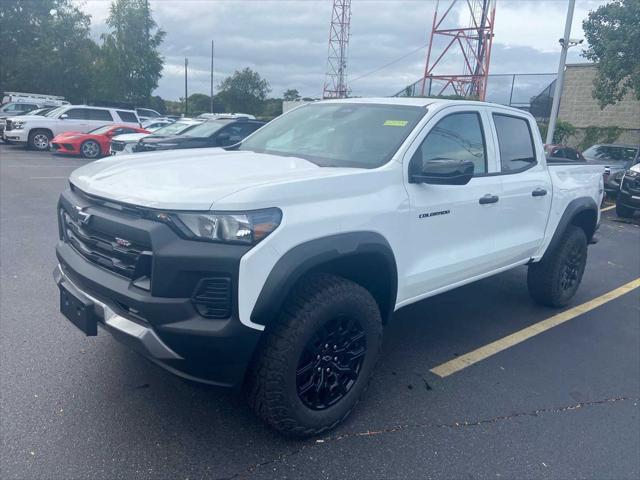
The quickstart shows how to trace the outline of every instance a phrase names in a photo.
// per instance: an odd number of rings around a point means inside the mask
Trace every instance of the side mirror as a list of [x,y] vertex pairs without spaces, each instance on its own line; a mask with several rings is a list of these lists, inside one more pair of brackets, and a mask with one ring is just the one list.
[[423,183],[439,185],[465,185],[473,178],[474,170],[474,162],[449,159],[438,159],[427,162],[421,169],[410,174],[409,179],[410,183]]
[[68,118],[68,114],[64,113],[59,116],[60,121],[61,120],[63,120]]

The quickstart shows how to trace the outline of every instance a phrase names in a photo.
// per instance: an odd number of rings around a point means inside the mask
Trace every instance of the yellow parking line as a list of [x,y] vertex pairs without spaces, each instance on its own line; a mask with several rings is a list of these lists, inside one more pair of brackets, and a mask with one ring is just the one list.
[[602,212],[608,211],[613,209],[617,206],[614,205],[613,205],[600,209],[601,213]]
[[640,287],[640,277],[629,283],[584,303],[500,339],[431,369],[432,373],[444,378],[465,368],[522,342],[534,336],[590,311],[635,289]]

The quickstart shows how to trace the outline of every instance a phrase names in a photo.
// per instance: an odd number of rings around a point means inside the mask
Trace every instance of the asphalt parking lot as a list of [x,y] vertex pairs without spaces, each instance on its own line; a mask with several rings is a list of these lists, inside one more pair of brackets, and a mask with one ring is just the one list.
[[[0,304],[1,474],[4,479],[149,478],[167,479],[294,478],[565,478],[634,479],[640,477],[640,288],[633,288],[595,307],[589,302],[640,278],[640,216],[631,221],[619,221],[611,209],[604,212],[598,244],[591,246],[583,284],[569,308],[587,304],[554,327],[492,355],[463,357],[467,354],[552,317],[560,312],[536,306],[527,295],[525,267],[454,290],[400,310],[386,329],[382,359],[368,391],[353,416],[326,437],[301,441],[284,439],[262,425],[240,399],[229,393],[182,381],[141,358],[104,333],[87,339],[58,313],[58,291],[50,275],[56,263],[54,248],[57,238],[55,204],[70,172],[85,161],[0,145]],[[461,357],[474,359],[471,365],[453,372],[442,366]]]

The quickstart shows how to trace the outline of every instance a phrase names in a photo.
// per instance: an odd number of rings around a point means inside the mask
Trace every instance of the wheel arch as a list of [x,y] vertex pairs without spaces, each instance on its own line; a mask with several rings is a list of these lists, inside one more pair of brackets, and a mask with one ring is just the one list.
[[32,136],[39,132],[45,132],[49,134],[51,140],[52,139],[53,139],[55,135],[51,129],[44,127],[36,127],[31,129],[30,129],[27,137],[29,143],[31,140]]
[[590,241],[594,235],[598,227],[598,207],[595,201],[590,197],[580,197],[571,201],[567,206],[560,219],[550,242],[543,256],[543,260],[556,248],[569,225],[573,225],[582,228],[587,236],[587,240]]
[[301,244],[286,252],[278,261],[268,276],[251,313],[251,320],[257,324],[267,325],[277,318],[278,313],[293,289],[304,277],[314,273],[331,273],[358,283],[370,292],[378,304],[383,322],[387,322],[394,311],[397,293],[397,266],[391,246],[383,236],[375,232],[362,231],[341,234],[315,239]]

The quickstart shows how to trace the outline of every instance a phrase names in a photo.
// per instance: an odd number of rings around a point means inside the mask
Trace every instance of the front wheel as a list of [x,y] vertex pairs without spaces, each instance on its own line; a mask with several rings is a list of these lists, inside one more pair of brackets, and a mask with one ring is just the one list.
[[295,436],[315,435],[332,428],[345,419],[356,405],[372,374],[379,355],[382,335],[381,316],[375,300],[367,290],[354,282],[328,274],[320,274],[309,278],[300,285],[289,299],[275,326],[268,331],[258,353],[247,382],[250,403],[258,415],[269,425],[284,434]]
[[96,141],[92,140],[88,140],[83,142],[80,148],[81,153],[84,158],[94,159],[100,156],[101,152],[100,145]]
[[634,209],[624,205],[620,202],[620,197],[618,197],[616,204],[616,215],[621,218],[626,218],[624,219],[632,218],[634,214]]
[[30,148],[37,151],[45,151],[49,149],[49,145],[52,138],[51,133],[45,130],[36,130],[29,133],[27,146]]
[[547,253],[542,261],[530,265],[528,269],[528,287],[530,295],[536,302],[549,307],[561,307],[566,306],[578,289],[586,266],[587,254],[587,238],[584,230],[573,225],[569,225],[558,245],[551,251]]

